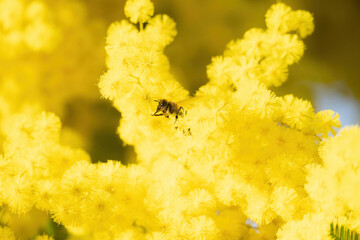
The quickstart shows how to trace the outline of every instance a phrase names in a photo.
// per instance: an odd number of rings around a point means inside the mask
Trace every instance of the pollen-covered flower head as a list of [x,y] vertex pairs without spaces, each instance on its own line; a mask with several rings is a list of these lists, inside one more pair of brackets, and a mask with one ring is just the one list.
[[0,227],[0,238],[3,239],[7,239],[11,240],[15,239],[14,233],[13,232],[10,228],[6,227]]
[[270,31],[275,31],[283,33],[288,33],[292,31],[296,32],[300,36],[298,37],[304,38],[311,34],[314,30],[314,26],[312,14],[306,11],[300,10],[294,11],[288,6],[283,3],[277,3],[270,8],[266,14],[266,24]]
[[53,240],[54,238],[45,234],[41,235],[39,235],[35,237],[35,240]]
[[148,21],[150,17],[154,14],[154,7],[153,3],[149,0],[128,0],[125,5],[125,15],[129,18],[132,23],[144,23]]
[[[124,143],[134,146],[136,161],[127,160],[128,166],[115,160],[93,163],[85,152],[62,145],[64,141],[60,129],[60,119],[51,114],[27,110],[10,118],[4,96],[15,95],[16,90],[25,87],[11,82],[16,74],[6,74],[2,85],[13,89],[3,96],[4,89],[0,88],[0,117],[0,142],[4,141],[0,154],[0,205],[4,206],[0,212],[2,225],[12,226],[4,217],[3,209],[14,215],[26,214],[36,207],[68,230],[69,238],[90,239],[130,239],[134,240],[187,239],[212,240],[249,239],[275,239],[278,230],[278,239],[319,239],[325,239],[328,223],[333,216],[349,218],[360,214],[359,194],[354,197],[354,189],[360,189],[360,150],[356,152],[360,138],[360,128],[351,129],[334,138],[330,137],[340,125],[339,117],[329,109],[315,114],[311,103],[291,95],[279,96],[269,87],[280,86],[287,78],[289,66],[299,61],[305,49],[302,39],[313,31],[312,15],[305,11],[295,11],[280,2],[267,12],[267,29],[252,29],[246,32],[243,38],[230,43],[222,56],[214,57],[207,70],[210,81],[199,89],[193,96],[177,81],[170,70],[170,63],[163,50],[172,42],[176,34],[176,23],[166,15],[153,15],[154,7],[150,0],[126,0],[125,13],[129,19],[114,23],[109,27],[106,43],[107,71],[100,79],[99,86],[102,96],[113,101],[113,106],[122,113],[118,132]],[[74,11],[62,11],[52,16],[46,0],[0,0],[0,43],[1,47],[1,25],[7,9],[2,12],[1,3],[24,2],[28,19],[39,19],[27,27],[26,43],[33,48],[46,46],[38,38],[48,32],[45,23],[55,27],[58,20],[64,25],[73,25],[74,21],[65,19]],[[17,230],[0,227],[0,239],[16,239]],[[59,23],[58,34],[77,32],[90,23],[79,17],[82,24],[70,31],[64,30]],[[63,76],[77,75],[73,79],[81,78],[72,69],[72,63],[57,78],[62,81]],[[24,76],[33,75],[34,79],[44,75],[47,79],[51,71],[25,72]],[[79,39],[92,39],[89,31],[79,31]],[[27,239],[50,240],[47,235],[35,236],[37,230]],[[22,70],[33,69],[31,64],[19,69],[11,62],[5,66]],[[92,42],[87,48],[78,50],[93,52]],[[64,52],[62,37],[57,50]],[[358,227],[360,221],[356,219],[351,224]],[[44,19],[56,15],[60,20]],[[162,98],[166,109],[158,105]],[[320,229],[311,227],[319,221]],[[49,39],[41,38],[46,44]]]

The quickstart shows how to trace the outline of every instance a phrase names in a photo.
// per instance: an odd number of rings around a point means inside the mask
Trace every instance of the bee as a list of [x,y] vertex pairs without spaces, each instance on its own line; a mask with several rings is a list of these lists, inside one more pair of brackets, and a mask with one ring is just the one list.
[[171,114],[175,114],[175,122],[174,122],[175,124],[177,120],[179,115],[182,116],[186,114],[186,112],[182,106],[179,106],[179,104],[183,101],[177,102],[175,102],[169,101],[165,99],[160,99],[162,100],[153,100],[159,103],[155,112],[152,116],[161,116],[163,115],[168,118]]

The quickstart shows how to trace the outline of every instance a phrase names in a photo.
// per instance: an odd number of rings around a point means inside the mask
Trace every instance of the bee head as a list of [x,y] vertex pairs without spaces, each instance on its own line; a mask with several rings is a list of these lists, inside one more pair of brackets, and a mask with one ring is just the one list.
[[154,100],[159,103],[157,107],[157,111],[161,111],[166,108],[167,104],[167,100],[163,99],[159,100]]

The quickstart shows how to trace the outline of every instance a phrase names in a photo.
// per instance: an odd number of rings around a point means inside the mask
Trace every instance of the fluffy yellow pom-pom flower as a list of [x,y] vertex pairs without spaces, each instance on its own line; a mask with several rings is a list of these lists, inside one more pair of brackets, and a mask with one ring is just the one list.
[[44,235],[39,235],[35,237],[35,240],[54,240],[54,238],[50,236],[43,234]]
[[0,239],[9,240],[15,240],[15,237],[13,232],[10,228],[6,227],[0,227]]
[[136,23],[144,23],[148,21],[150,17],[154,14],[154,7],[153,3],[149,0],[129,0],[126,2],[125,9],[125,15],[129,18],[131,22]]

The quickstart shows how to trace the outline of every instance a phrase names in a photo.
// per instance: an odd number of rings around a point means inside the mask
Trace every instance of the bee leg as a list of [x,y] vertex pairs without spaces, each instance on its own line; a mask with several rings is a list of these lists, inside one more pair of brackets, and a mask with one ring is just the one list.
[[161,116],[165,114],[163,113],[156,113],[159,111],[157,111],[153,114],[151,115],[154,116]]
[[180,110],[181,112],[182,117],[185,112],[184,108],[183,107],[179,107],[178,112],[177,110],[177,115],[181,114],[180,113]]
[[183,107],[179,107],[178,111],[177,112],[175,117],[175,121],[174,124],[175,124],[178,118],[180,111],[183,110],[184,111]]

